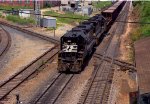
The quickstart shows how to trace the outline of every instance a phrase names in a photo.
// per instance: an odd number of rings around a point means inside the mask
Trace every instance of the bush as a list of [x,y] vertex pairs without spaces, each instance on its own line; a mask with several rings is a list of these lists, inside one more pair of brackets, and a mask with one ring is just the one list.
[[[140,10],[137,11],[140,11],[140,15],[139,19],[140,21],[138,22],[145,23],[150,23],[150,11],[149,13],[150,9],[150,6],[149,8],[150,2],[144,1],[136,1],[132,3],[134,4],[133,5]],[[150,25],[148,24],[140,24],[138,29],[134,31],[133,30],[132,37],[133,41],[139,40],[141,38],[150,36]]]

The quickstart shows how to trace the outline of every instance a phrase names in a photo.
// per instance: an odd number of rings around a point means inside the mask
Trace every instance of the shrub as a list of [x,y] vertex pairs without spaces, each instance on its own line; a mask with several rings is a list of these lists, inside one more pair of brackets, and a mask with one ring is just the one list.
[[[150,6],[149,8],[150,2],[144,1],[137,1],[133,2],[133,5],[140,10],[137,11],[140,11],[140,17],[139,18],[140,22],[145,23],[150,23],[150,11],[149,13],[150,9]],[[135,41],[141,38],[150,36],[150,25],[148,24],[140,24],[138,29],[135,29],[132,34],[132,36],[131,36],[133,41]]]

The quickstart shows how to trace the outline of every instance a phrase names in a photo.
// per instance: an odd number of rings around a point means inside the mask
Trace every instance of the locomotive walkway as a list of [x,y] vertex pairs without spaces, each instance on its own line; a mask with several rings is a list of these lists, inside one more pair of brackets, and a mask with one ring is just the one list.
[[136,66],[138,70],[137,71],[138,75],[139,91],[140,96],[140,100],[145,100],[145,102],[143,103],[143,102],[139,104],[142,104],[150,104],[150,54],[149,56],[150,52],[150,45],[149,47],[150,42],[150,38],[145,38],[140,40],[136,42],[135,43],[135,52]]

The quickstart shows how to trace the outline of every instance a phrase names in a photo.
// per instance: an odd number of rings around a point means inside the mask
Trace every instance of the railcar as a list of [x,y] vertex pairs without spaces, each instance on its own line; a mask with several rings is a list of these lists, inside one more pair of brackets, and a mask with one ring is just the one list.
[[125,3],[125,1],[120,1],[114,4],[114,5],[103,11],[102,10],[102,15],[106,18],[107,26],[107,30],[108,30],[116,19],[123,7]]

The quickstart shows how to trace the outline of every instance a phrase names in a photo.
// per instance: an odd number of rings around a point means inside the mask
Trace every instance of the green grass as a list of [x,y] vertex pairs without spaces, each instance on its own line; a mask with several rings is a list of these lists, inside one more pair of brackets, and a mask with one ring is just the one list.
[[6,10],[12,10],[12,8],[17,9],[31,9],[31,7],[27,6],[9,6],[5,5],[7,6],[0,5],[0,10],[4,11],[3,10],[3,9]]
[[97,8],[103,8],[111,5],[113,3],[110,1],[102,1],[98,2],[94,1],[93,3],[92,1],[92,5]]
[[[139,16],[140,19],[139,20],[140,22],[147,23],[147,22],[150,23],[150,2],[146,1],[137,1],[139,2],[135,2],[132,4],[136,7],[134,8],[138,8],[140,12],[140,18]],[[132,40],[135,41],[141,39],[139,38],[148,37],[150,36],[150,25],[148,24],[140,24],[139,28],[135,30],[132,34]]]
[[0,12],[0,17],[2,17],[2,14]]
[[[88,16],[84,16],[71,13],[72,12],[67,12],[64,14],[60,14],[56,12],[52,11],[48,11],[44,12],[44,15],[49,15],[53,17],[57,16],[66,17],[71,17],[69,18],[62,18],[56,17],[58,23],[63,23],[70,24],[74,24],[76,22],[80,22],[84,20],[84,19],[88,19],[89,17]],[[70,19],[72,18],[80,18],[78,19]]]
[[17,23],[23,25],[35,24],[35,20],[31,18],[22,18],[18,16],[13,15],[10,15],[6,16],[6,19],[15,23]]

